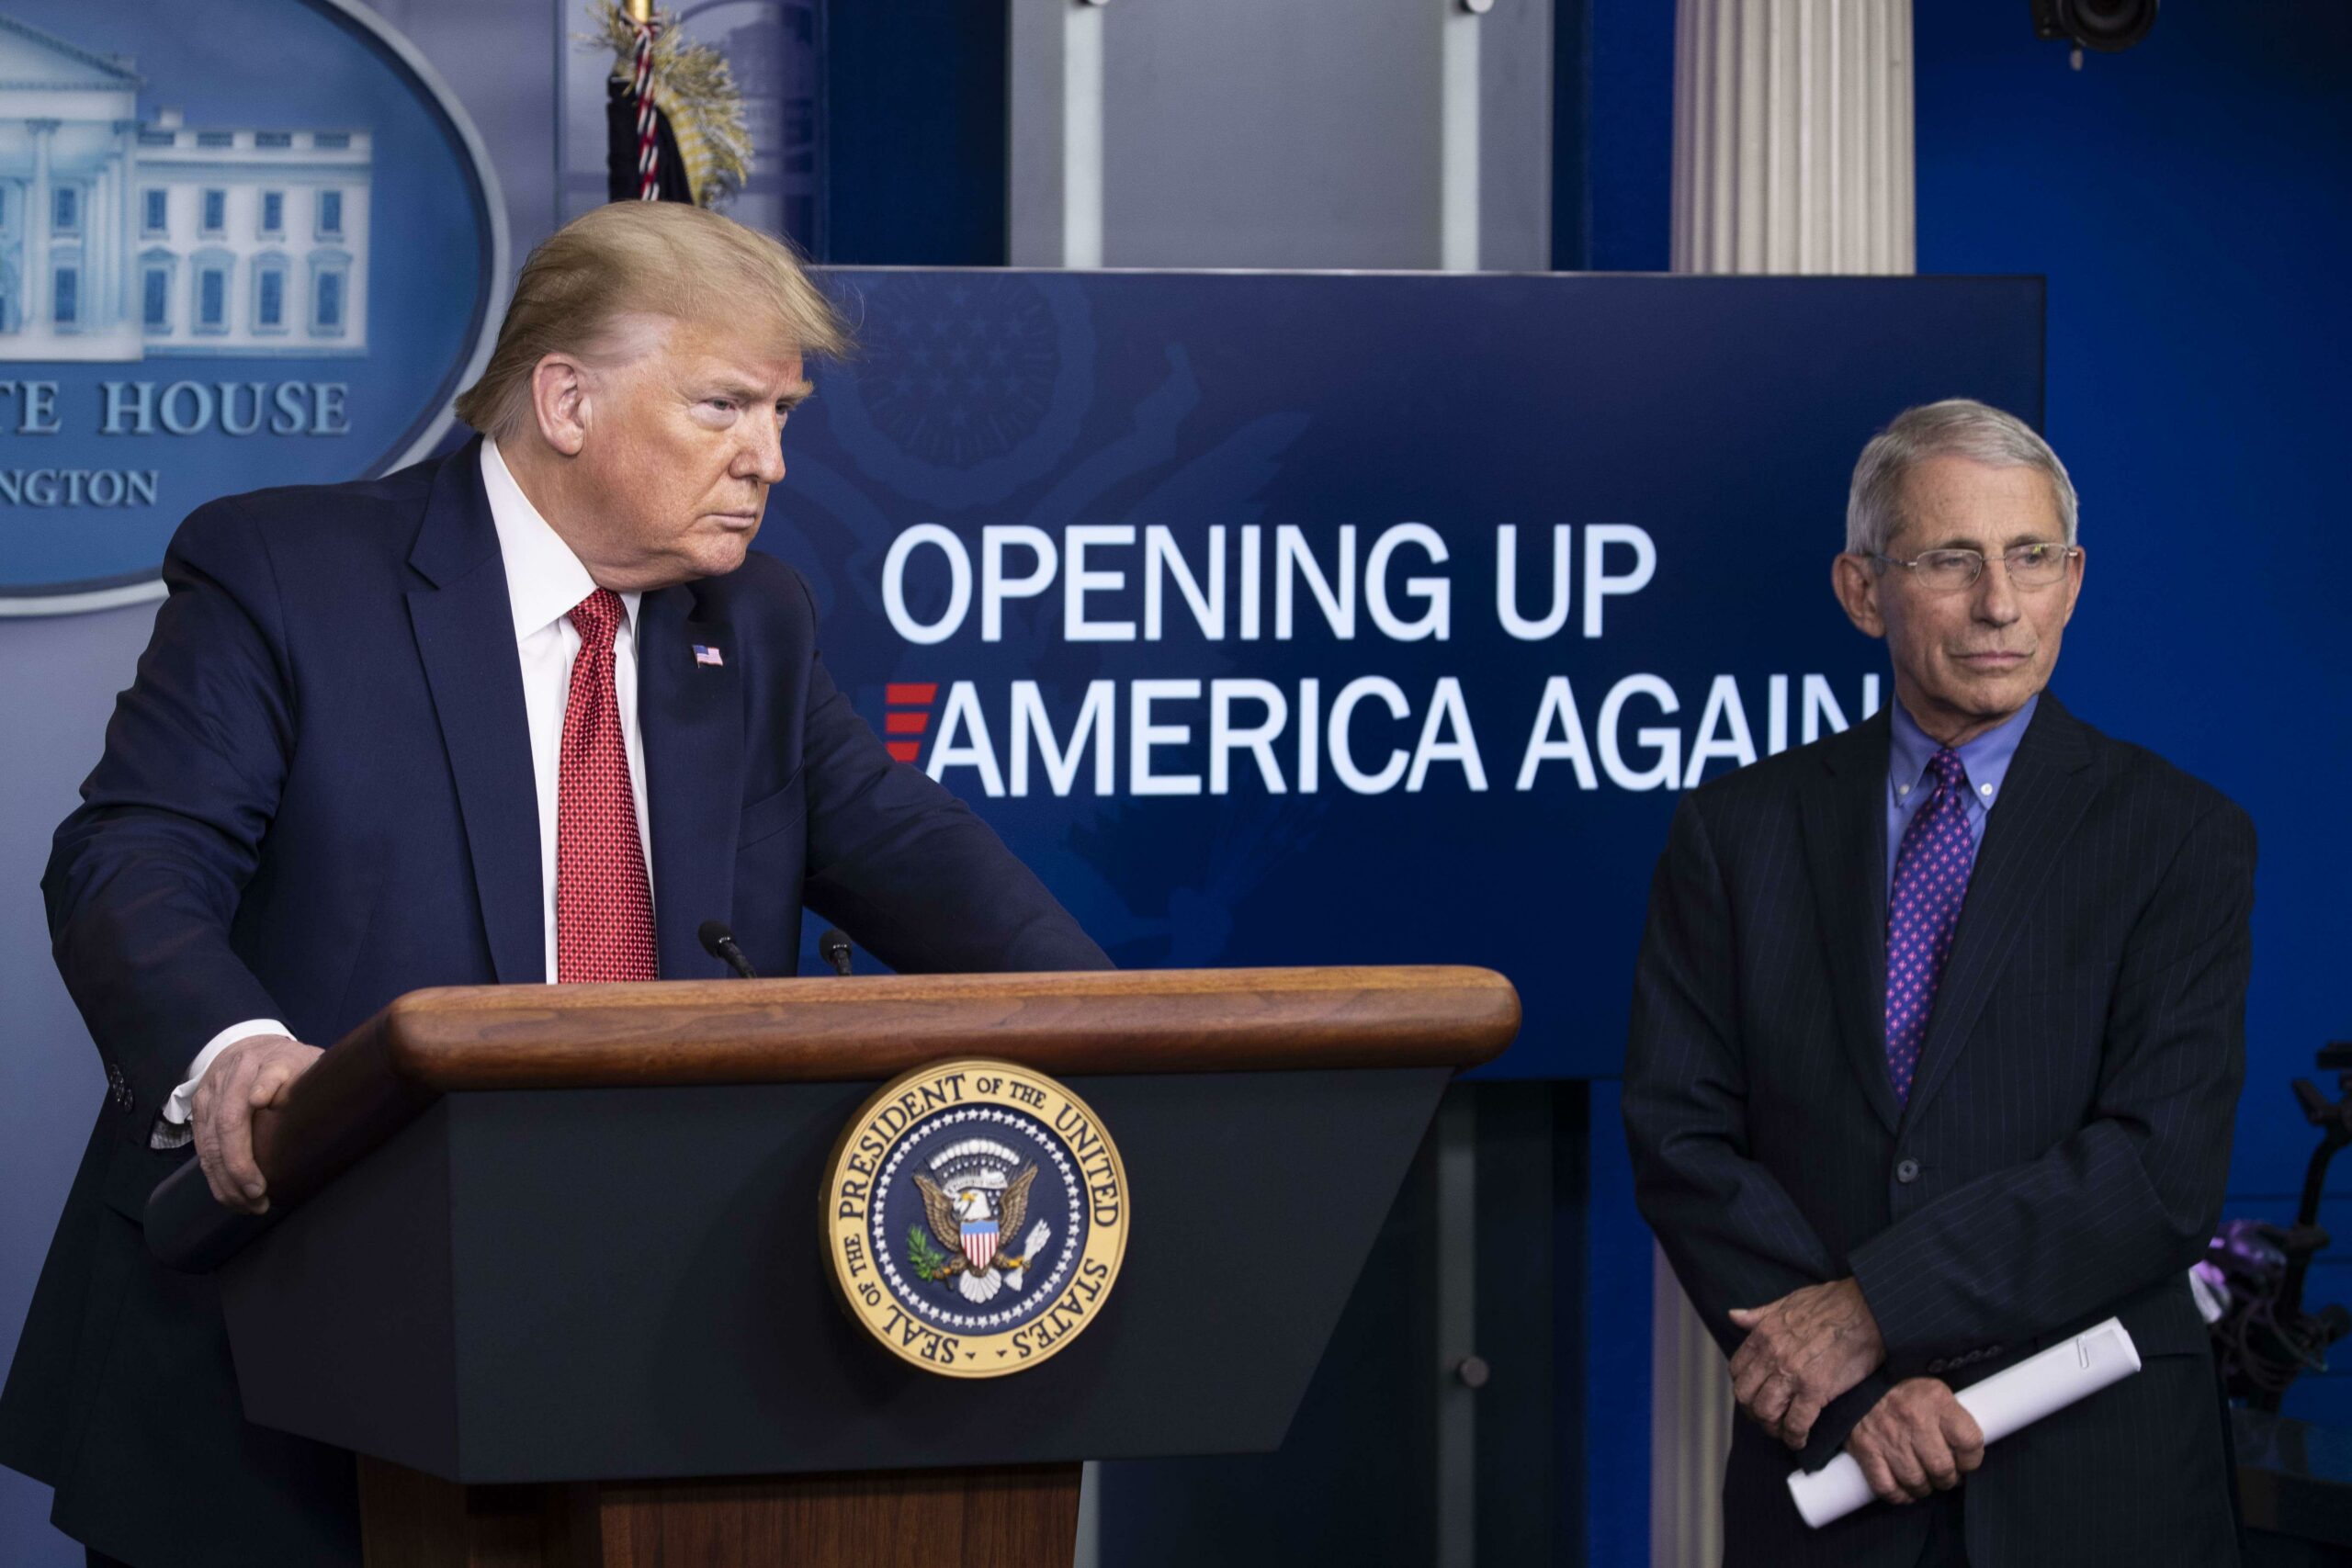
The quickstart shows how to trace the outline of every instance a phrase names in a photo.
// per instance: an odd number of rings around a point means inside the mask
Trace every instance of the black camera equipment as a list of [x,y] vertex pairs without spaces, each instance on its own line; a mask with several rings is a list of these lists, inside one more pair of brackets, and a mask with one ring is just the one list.
[[2336,1152],[2352,1144],[2352,1041],[2328,1043],[2316,1055],[2319,1070],[2335,1072],[2343,1100],[2331,1101],[2311,1079],[2295,1079],[2291,1087],[2308,1122],[2321,1130],[2321,1141],[2307,1166],[2295,1222],[2290,1228],[2244,1218],[2224,1223],[2196,1271],[2206,1296],[2220,1299],[2223,1314],[2209,1325],[2227,1393],[2255,1409],[2275,1412],[2293,1379],[2305,1371],[2324,1371],[2326,1348],[2352,1330],[2352,1313],[2337,1303],[2310,1313],[2303,1307],[2303,1292],[2312,1258],[2331,1244],[2328,1233],[2317,1224],[2326,1171]]
[[2066,39],[2077,48],[2106,53],[2120,52],[2135,45],[2147,36],[2156,19],[2159,0],[2030,0],[2036,34],[2045,39]]

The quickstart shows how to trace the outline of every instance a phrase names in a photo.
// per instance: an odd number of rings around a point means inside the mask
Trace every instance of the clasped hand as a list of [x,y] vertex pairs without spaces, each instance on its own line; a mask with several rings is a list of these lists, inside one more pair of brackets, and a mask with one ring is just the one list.
[[1923,1376],[1896,1384],[1856,1426],[1844,1445],[1861,1468],[1875,1495],[1889,1503],[1916,1503],[1936,1491],[1949,1491],[1984,1462],[1984,1440],[1980,1426],[1943,1382]]
[[[1821,1410],[1882,1364],[1885,1349],[1877,1324],[1857,1283],[1851,1278],[1798,1290],[1760,1307],[1731,1311],[1733,1324],[1749,1332],[1730,1360],[1735,1393],[1741,1409],[1794,1450],[1804,1449]],[[1845,1443],[1878,1497],[1892,1503],[1910,1503],[1955,1486],[1984,1461],[1984,1439],[1977,1423],[1944,1382],[1926,1377],[1905,1380],[1885,1393],[1854,1427]]]
[[246,1213],[265,1213],[269,1206],[266,1180],[254,1157],[252,1122],[256,1110],[280,1103],[288,1087],[322,1055],[320,1049],[283,1036],[254,1036],[228,1046],[211,1062],[192,1096],[193,1137],[199,1161],[214,1200],[229,1209]]
[[1883,1359],[1883,1345],[1876,1322],[1857,1283],[1851,1278],[1800,1289],[1759,1307],[1732,1309],[1731,1322],[1748,1332],[1729,1362],[1735,1394],[1742,1410],[1792,1450],[1803,1450],[1824,1406],[1856,1385]]

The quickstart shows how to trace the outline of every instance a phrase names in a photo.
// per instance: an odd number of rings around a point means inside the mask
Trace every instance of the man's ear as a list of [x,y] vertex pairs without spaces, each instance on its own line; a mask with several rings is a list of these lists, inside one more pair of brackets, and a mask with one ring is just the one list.
[[2087,550],[2077,546],[2076,552],[2069,562],[2069,573],[2065,581],[2066,604],[2061,625],[2068,624],[2078,604],[2086,569]]
[[590,377],[587,367],[577,359],[564,354],[551,354],[542,357],[534,369],[531,381],[533,412],[540,435],[547,445],[567,457],[577,457],[584,446],[592,415]]
[[1833,591],[1855,627],[1872,638],[1883,638],[1885,634],[1885,624],[1876,597],[1883,579],[1864,557],[1851,553],[1841,553],[1833,559]]

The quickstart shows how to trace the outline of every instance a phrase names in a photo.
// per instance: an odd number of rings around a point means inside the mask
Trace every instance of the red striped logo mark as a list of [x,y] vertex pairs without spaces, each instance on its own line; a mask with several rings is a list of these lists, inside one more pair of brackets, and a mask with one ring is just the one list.
[[936,700],[937,683],[886,683],[885,732],[890,738],[885,747],[895,761],[912,764],[918,760],[921,749],[920,738],[927,732],[931,708]]

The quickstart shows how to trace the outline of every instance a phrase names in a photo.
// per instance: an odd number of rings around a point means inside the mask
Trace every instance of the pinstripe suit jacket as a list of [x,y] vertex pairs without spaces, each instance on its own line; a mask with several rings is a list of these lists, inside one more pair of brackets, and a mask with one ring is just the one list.
[[[2044,694],[1986,825],[1908,1103],[1896,1103],[1883,1062],[1887,716],[1716,780],[1682,801],[1657,874],[1637,973],[1623,1102],[1640,1204],[1698,1310],[1726,1353],[1743,1337],[1726,1313],[1849,1274],[1857,1279],[1885,1337],[1885,1365],[1823,1414],[1803,1461],[1817,1468],[1894,1382],[1928,1374],[1962,1387],[2110,1314],[2120,1314],[2143,1355],[2143,1373],[1993,1448],[1962,1495],[1972,1564],[2234,1562],[2206,1337],[2184,1279],[2219,1217],[2240,1079],[2255,844],[2251,820],[2222,795],[2146,751],[2103,736]],[[1727,1562],[1911,1565],[1924,1544],[1925,1509],[1875,1506],[1816,1533],[1804,1528],[1783,1485],[1796,1456],[1741,1418],[1725,1477]]]

